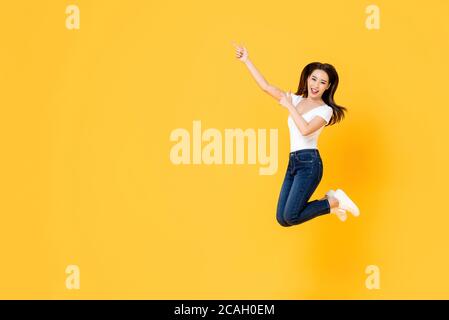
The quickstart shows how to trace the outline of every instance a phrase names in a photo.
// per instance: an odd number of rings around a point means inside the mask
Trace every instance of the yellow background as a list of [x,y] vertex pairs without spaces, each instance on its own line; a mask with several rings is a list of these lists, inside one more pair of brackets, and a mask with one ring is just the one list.
[[[199,1],[7,1],[0,12],[1,157],[0,164],[0,241],[1,245],[0,298],[229,299],[337,299],[449,298],[449,243],[447,197],[448,130],[449,6],[448,1],[375,1],[380,9],[380,30],[368,30],[365,25],[367,1]],[[276,223],[275,209],[289,154],[288,111],[259,89],[244,65],[235,58],[232,40],[245,44],[251,58],[269,82],[285,90],[296,90],[302,68],[312,60],[334,64],[340,76],[340,84],[334,99],[349,110],[344,121],[323,131],[319,142],[324,168],[324,177],[311,199],[321,198],[328,189],[343,188],[360,206],[361,216],[342,223],[334,216],[319,217],[299,226],[284,228]],[[182,127],[192,132],[192,120],[200,120],[205,128],[279,128],[279,167],[275,176],[258,175],[259,165],[173,165],[169,160],[171,130]],[[81,272],[81,290],[65,289],[66,265],[79,265]],[[81,30],[67,30],[65,7],[76,3],[81,11]],[[380,290],[367,290],[365,269],[369,264],[380,267]]]

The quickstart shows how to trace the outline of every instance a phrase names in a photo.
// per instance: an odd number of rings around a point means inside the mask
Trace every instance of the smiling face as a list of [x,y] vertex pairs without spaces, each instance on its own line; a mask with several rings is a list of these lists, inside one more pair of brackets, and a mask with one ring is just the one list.
[[326,90],[330,87],[328,74],[324,71],[319,69],[315,69],[308,78],[308,97],[310,97],[314,99],[320,99],[324,92]]

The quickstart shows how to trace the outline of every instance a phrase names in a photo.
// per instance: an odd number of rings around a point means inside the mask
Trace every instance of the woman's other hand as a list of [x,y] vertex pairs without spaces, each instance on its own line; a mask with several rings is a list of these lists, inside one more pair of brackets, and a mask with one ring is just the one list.
[[279,104],[285,107],[285,108],[292,107],[293,107],[292,96],[290,91],[286,93],[284,92],[281,93],[281,98],[279,102]]
[[233,42],[234,48],[235,46],[236,58],[243,62],[246,62],[248,58],[248,53],[247,49],[243,46],[240,46]]

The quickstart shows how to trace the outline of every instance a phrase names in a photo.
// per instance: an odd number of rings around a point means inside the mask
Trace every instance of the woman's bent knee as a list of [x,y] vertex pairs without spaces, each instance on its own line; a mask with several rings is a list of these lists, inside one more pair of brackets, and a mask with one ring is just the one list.
[[285,222],[287,221],[283,219],[278,217],[277,220],[277,221],[279,224],[280,225],[284,227],[288,227],[292,225],[288,224],[288,222]]
[[285,223],[287,223],[289,225],[297,225],[302,223],[303,222],[302,219],[295,214],[286,214],[284,218]]

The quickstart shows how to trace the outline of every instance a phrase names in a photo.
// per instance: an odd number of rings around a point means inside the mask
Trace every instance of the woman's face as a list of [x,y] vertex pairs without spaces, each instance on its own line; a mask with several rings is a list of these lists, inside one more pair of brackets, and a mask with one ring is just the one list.
[[308,96],[314,98],[320,99],[325,90],[329,88],[330,87],[329,80],[328,76],[326,72],[322,70],[317,69],[312,72],[312,73],[308,78]]

